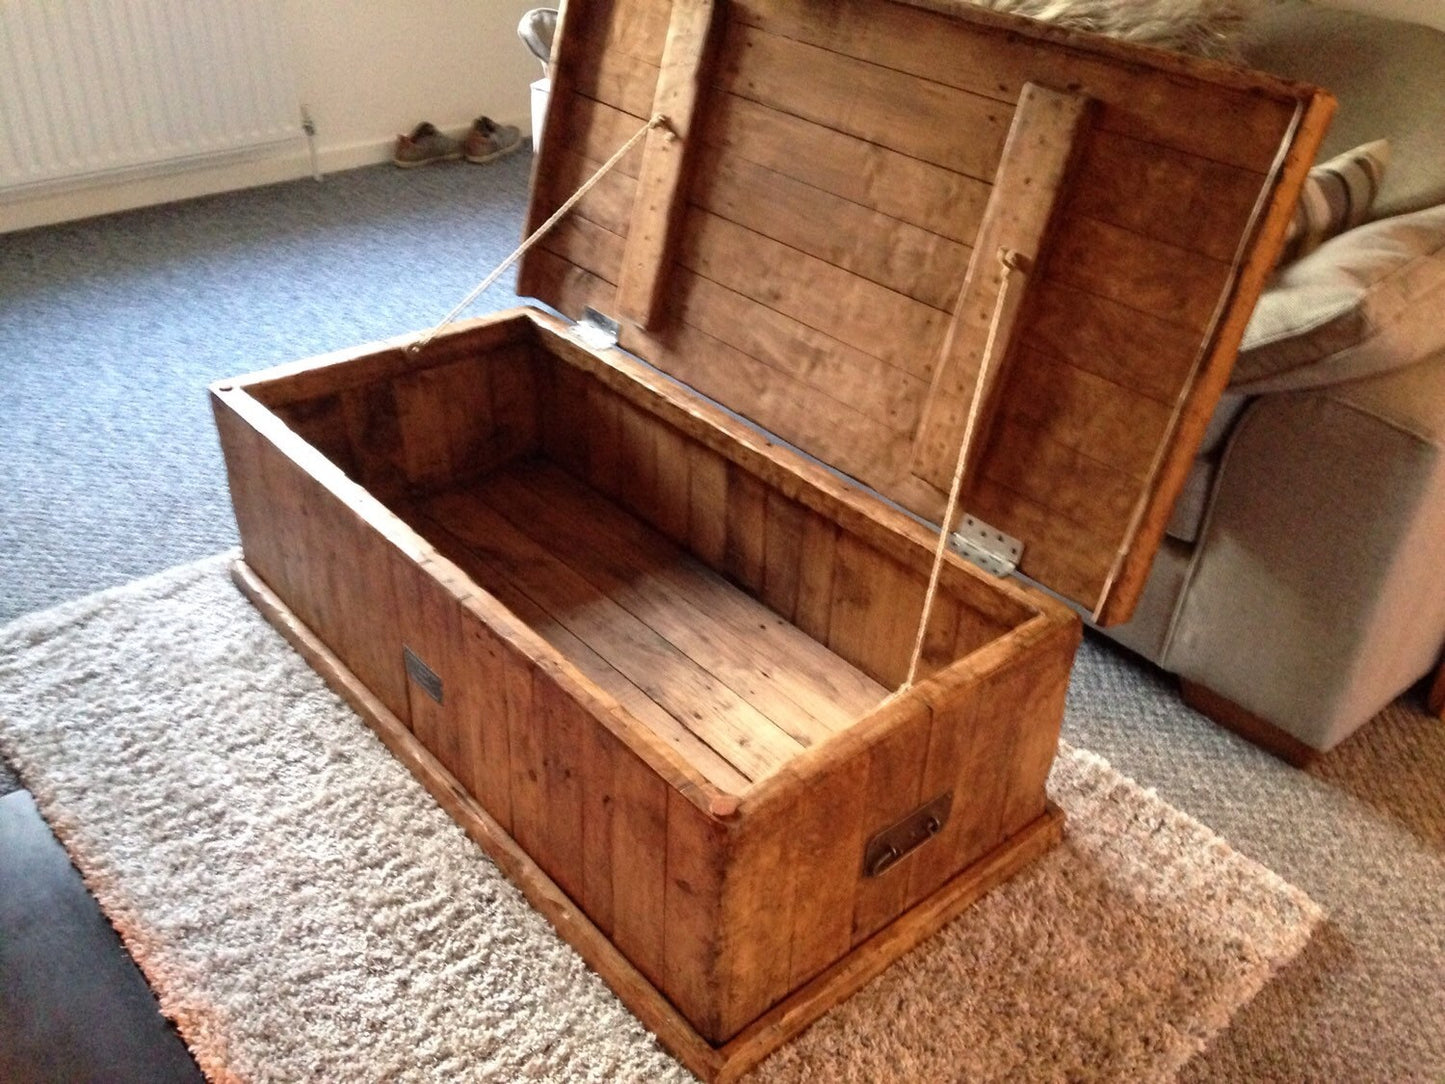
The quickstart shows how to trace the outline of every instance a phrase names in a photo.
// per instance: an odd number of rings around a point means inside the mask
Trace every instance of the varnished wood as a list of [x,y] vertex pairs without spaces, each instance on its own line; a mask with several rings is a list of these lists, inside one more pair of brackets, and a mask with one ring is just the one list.
[[517,586],[538,605],[751,780],[767,776],[802,746],[713,673],[696,664],[684,651],[517,528],[487,504],[464,492],[434,498],[424,506],[429,517],[459,537],[489,568]]
[[1214,722],[1240,736],[1296,768],[1306,768],[1319,757],[1321,752],[1231,700],[1196,682],[1181,678],[1180,685],[1181,693],[1185,703]]
[[606,938],[515,840],[462,786],[393,713],[291,611],[244,562],[238,561],[232,570],[239,587],[263,614],[338,694],[344,698],[385,745],[404,764],[443,807],[593,969],[597,970],[651,1031],[693,1071],[713,1079],[724,1062],[637,967]]
[[[287,607],[248,567],[239,560],[232,571],[237,583],[262,613],[344,699],[541,913],[563,939],[573,946],[674,1056],[705,1081],[733,1081],[884,970],[893,961],[915,947],[1002,881],[1059,842],[1063,816],[1053,806],[1006,843],[980,858],[879,933],[850,950],[723,1045],[708,1042],[646,976],[486,810],[467,794],[461,784]],[[680,869],[689,863],[681,837],[668,846]],[[626,783],[609,788],[616,801],[629,792]],[[620,862],[613,870],[613,884],[622,884]]]
[[[982,431],[980,472],[966,509],[1025,541],[1025,570],[1114,624],[1130,613],[1262,279],[1279,248],[1280,226],[1315,151],[1330,104],[1327,94],[1264,76],[982,12],[959,3],[840,0],[826,12],[784,0],[741,0],[726,6],[712,91],[697,123],[708,152],[682,223],[673,312],[653,330],[623,327],[623,345],[923,517],[937,521],[944,505],[944,467],[919,477],[914,438],[932,441],[938,419],[923,416],[920,386],[936,386],[961,253],[979,250],[980,215],[996,176],[1009,119],[1031,82],[1098,102],[1081,147],[1077,178],[1065,186],[1052,255],[1037,269],[1016,337],[1022,347],[1168,407],[1168,423],[1095,429],[1087,448],[1076,418],[1033,410],[1024,435],[1017,414],[998,440]],[[618,262],[629,232],[614,220],[609,231],[576,230],[528,257],[522,280],[566,312],[615,305]],[[596,84],[601,103],[580,106],[567,148],[588,140],[608,109],[630,116],[628,101]],[[1135,490],[1109,489],[1111,505],[1101,517],[1084,512],[1096,479],[1091,460],[1122,472]],[[1036,481],[1061,460],[1059,445],[1079,453],[1085,468],[1043,489]],[[1014,365],[1000,375],[999,398],[1027,400],[1031,387],[1013,382]],[[1131,443],[1122,457],[1106,447],[1112,432]],[[1152,455],[1137,451],[1144,432],[1158,434]],[[642,69],[662,59],[630,51]],[[1003,463],[1024,448],[1028,464]]]
[[1173,508],[1220,395],[1226,386],[1244,331],[1268,275],[1272,272],[1303,183],[1336,107],[1335,100],[1323,91],[1305,89],[1300,93],[1289,136],[1281,144],[1273,194],[1261,203],[1251,243],[1242,249],[1218,313],[1213,336],[1202,346],[1192,381],[1184,387],[1173,427],[1157,459],[1153,482],[1141,496],[1133,529],[1124,539],[1111,566],[1109,593],[1093,617],[1103,626],[1128,620],[1142,590]]
[[788,1039],[802,1032],[829,1008],[854,993],[884,971],[899,956],[917,946],[998,885],[1057,844],[1063,833],[1063,814],[1053,805],[1026,829],[950,880],[929,898],[915,906],[765,1014],[720,1049],[725,1061],[716,1081],[733,1081]]
[[[415,680],[402,687],[415,741],[470,793],[712,1045],[724,1043],[924,897],[911,872],[866,884],[860,861],[866,842],[933,784],[925,777],[990,770],[932,741],[955,698],[974,696],[1019,658],[1054,649],[1031,628],[1077,629],[1076,620],[1032,592],[948,562],[926,681],[898,698],[883,700],[904,665],[930,559],[930,532],[631,361],[583,351],[536,315],[536,354],[473,363],[488,379],[474,428],[428,446],[389,510],[246,392],[218,392],[218,410],[244,439],[228,441],[248,550],[280,564],[283,583],[343,647],[369,590],[347,582],[341,603],[329,596],[330,542],[343,524],[384,557],[396,600],[392,628],[373,632],[378,657],[396,662],[404,644],[441,678],[440,702]],[[1042,730],[1001,794],[1041,795],[1057,719],[1016,718],[1006,703],[986,719],[984,749],[1022,749],[1017,730]],[[341,394],[319,386],[313,400],[289,400],[284,409],[324,441],[351,439]],[[472,458],[453,449],[489,446],[493,439],[555,459],[556,466],[511,458],[477,478],[439,482],[442,462],[461,470]],[[416,385],[427,392],[395,420],[398,434],[423,426],[429,410],[449,418],[448,368]],[[270,460],[244,441],[248,430],[295,468],[277,507],[253,475]],[[984,854],[983,836],[973,833],[933,850],[938,884]],[[797,827],[833,835],[815,854],[797,851]],[[793,747],[762,770],[747,760],[767,751],[773,733]],[[1043,679],[1060,698],[1066,666]],[[412,380],[405,369],[362,389]],[[311,507],[337,508],[313,530]],[[811,802],[832,813],[818,822]]]
[[680,218],[686,197],[689,164],[696,161],[694,115],[706,81],[706,67],[711,53],[715,11],[713,0],[674,0],[652,107],[652,115],[666,117],[666,127],[651,130],[645,142],[634,207],[618,284],[617,312],[645,327],[657,323],[665,299]]
[[784,171],[754,164],[717,144],[703,155],[694,192],[697,203],[712,213],[935,308],[948,311],[953,306],[970,250],[966,245],[794,179]]
[[963,245],[970,244],[977,231],[991,185],[987,182],[797,117],[782,108],[773,108],[733,94],[718,94],[710,106],[711,117],[705,136],[731,159],[748,162],[877,213]]
[[[912,470],[945,491],[951,486],[970,414],[976,416],[960,492],[966,495],[980,469],[980,451],[986,444],[1004,373],[1014,347],[1015,330],[1032,275],[1047,254],[1051,228],[1093,107],[1088,99],[1027,83],[1022,89],[958,301],[933,372],[928,401],[914,440]],[[994,359],[986,372],[981,369],[992,328]]]

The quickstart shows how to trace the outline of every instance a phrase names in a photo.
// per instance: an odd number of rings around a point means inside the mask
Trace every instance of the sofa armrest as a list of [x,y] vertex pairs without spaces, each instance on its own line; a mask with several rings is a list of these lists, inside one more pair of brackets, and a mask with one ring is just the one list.
[[1415,365],[1365,380],[1310,391],[1263,396],[1252,402],[1230,437],[1162,660],[1168,668],[1211,689],[1320,750],[1335,744],[1433,667],[1445,634],[1445,351]]

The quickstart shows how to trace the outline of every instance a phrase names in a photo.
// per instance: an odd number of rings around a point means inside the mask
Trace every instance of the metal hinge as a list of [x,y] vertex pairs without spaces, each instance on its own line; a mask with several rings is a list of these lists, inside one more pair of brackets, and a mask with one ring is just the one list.
[[1024,546],[1020,540],[1008,535],[971,515],[965,515],[958,529],[949,538],[950,548],[965,559],[996,576],[1003,577],[1016,571]]
[[594,350],[604,350],[617,346],[620,328],[619,322],[608,317],[592,307],[588,306],[584,310],[582,316],[575,326],[575,332],[583,344]]

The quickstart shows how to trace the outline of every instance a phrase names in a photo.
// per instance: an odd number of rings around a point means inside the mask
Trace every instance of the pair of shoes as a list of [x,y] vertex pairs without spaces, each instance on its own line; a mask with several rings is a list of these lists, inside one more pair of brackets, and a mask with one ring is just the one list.
[[441,132],[430,122],[422,122],[416,126],[410,134],[397,136],[393,157],[394,164],[403,168],[411,168],[436,162],[461,159],[463,152],[461,143]]
[[519,149],[522,144],[521,134],[516,126],[495,124],[489,117],[483,116],[476,119],[464,140],[459,141],[441,132],[428,121],[417,125],[410,134],[397,136],[393,157],[394,164],[404,169],[438,162],[455,160],[465,157],[469,162],[486,163]]
[[514,125],[498,125],[485,115],[476,119],[462,145],[462,153],[468,162],[485,163],[516,151],[522,144],[521,132]]

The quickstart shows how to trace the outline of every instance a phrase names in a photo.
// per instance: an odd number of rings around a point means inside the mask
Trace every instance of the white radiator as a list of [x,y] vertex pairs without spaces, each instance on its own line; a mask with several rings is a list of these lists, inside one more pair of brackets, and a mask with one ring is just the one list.
[[296,83],[283,25],[283,0],[0,0],[0,195],[165,165],[181,165],[298,138],[300,129]]

